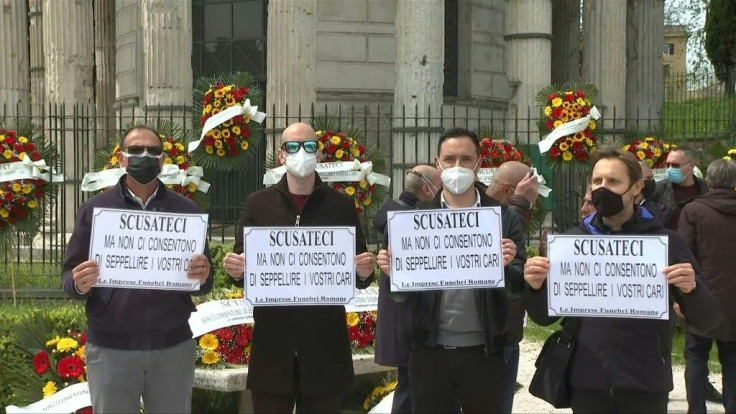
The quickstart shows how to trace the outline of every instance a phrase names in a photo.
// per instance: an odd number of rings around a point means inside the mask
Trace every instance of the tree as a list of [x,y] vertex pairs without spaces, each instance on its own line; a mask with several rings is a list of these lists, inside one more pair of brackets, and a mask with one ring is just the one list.
[[736,86],[736,29],[736,0],[710,0],[707,10],[705,25],[705,48],[708,56],[715,70],[717,78],[725,84],[726,93],[730,96],[734,94]]

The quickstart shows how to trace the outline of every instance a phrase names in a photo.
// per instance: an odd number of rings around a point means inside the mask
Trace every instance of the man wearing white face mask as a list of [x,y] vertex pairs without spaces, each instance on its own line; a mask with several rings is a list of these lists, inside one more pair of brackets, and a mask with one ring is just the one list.
[[666,228],[676,231],[682,206],[691,199],[709,192],[705,180],[694,176],[694,169],[697,165],[692,150],[684,146],[680,146],[671,150],[666,160],[667,172],[667,178],[658,182],[651,198],[660,210],[662,214],[658,217]]
[[[302,412],[339,412],[344,394],[350,389],[354,373],[346,323],[344,306],[287,306],[255,307],[253,314],[255,323],[247,383],[247,388],[252,391],[253,408],[256,413],[271,412],[292,412],[296,402]],[[273,226],[354,226],[356,230],[356,250],[357,288],[364,289],[372,283],[375,260],[373,254],[368,251],[353,199],[336,191],[322,182],[315,170],[320,151],[315,132],[308,124],[294,123],[283,131],[278,156],[279,161],[286,166],[287,172],[278,184],[250,195],[247,199],[237,231],[233,253],[228,253],[223,260],[223,267],[237,285],[242,286],[244,271],[247,266],[243,252],[243,227]]]
[[[413,346],[409,366],[412,405],[414,412],[457,412],[459,407],[463,412],[502,412],[504,403],[504,388],[506,372],[503,350],[506,344],[505,334],[507,310],[506,292],[502,289],[454,289],[406,293],[411,313]],[[441,173],[443,188],[430,202],[418,204],[420,209],[463,208],[499,206],[498,202],[485,194],[480,183],[474,183],[479,163],[480,145],[476,133],[462,128],[454,128],[443,133],[439,140],[436,164]],[[526,259],[523,227],[516,213],[502,205],[502,248],[506,289],[518,292],[523,291],[523,264]],[[382,272],[391,275],[390,247],[379,252],[378,262]]]

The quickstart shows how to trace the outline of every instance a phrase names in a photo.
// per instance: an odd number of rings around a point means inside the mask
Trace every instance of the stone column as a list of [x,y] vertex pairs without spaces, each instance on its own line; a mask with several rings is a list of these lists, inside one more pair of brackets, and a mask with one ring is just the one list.
[[[585,0],[583,4],[583,61],[582,80],[595,84],[601,92],[598,107],[601,111],[605,120],[604,129],[622,131],[625,127],[624,119],[626,112],[625,106],[626,80],[626,22],[627,0]],[[661,38],[657,41],[661,43]]]
[[576,81],[580,79],[580,64],[581,52],[580,37],[581,33],[580,20],[580,0],[552,0],[552,33],[553,39],[551,51],[552,55],[551,78],[552,83],[558,84],[562,84],[567,81]]
[[[539,111],[535,103],[535,97],[537,93],[551,82],[551,70],[552,8],[552,4],[550,0],[509,0],[506,24],[506,34],[504,38],[507,42],[507,74],[514,89],[509,103],[508,118],[512,120],[518,119],[523,122],[510,121],[507,126],[510,130],[508,136],[514,136],[514,132],[525,133],[530,127],[534,133],[537,129],[536,122],[539,116]],[[538,133],[530,135],[539,138]]]
[[46,134],[57,146],[62,156],[62,169],[66,177],[64,188],[60,193],[64,208],[61,217],[57,217],[60,233],[73,229],[75,213],[86,195],[80,193],[79,184],[84,174],[92,169],[93,152],[91,143],[93,127],[87,115],[93,102],[93,81],[94,59],[93,28],[93,0],[60,1],[56,0],[43,0],[43,35],[45,84],[46,102],[52,105],[51,113],[46,113],[55,117],[53,122],[46,122]]
[[42,0],[29,0],[29,7],[28,18],[29,22],[30,58],[30,83],[31,113],[34,118],[34,123],[41,125],[43,120],[41,117],[45,109],[45,86],[44,69],[42,4]]
[[436,145],[441,129],[441,120],[440,116],[443,103],[444,64],[445,10],[444,0],[425,0],[423,1],[398,1],[396,7],[395,27],[396,43],[395,81],[393,113],[394,117],[393,124],[395,133],[392,138],[393,144],[392,175],[395,198],[401,192],[406,171],[418,163],[432,163],[436,155]]
[[116,56],[115,41],[115,2],[111,0],[94,0],[94,19],[95,67],[96,71],[95,84],[95,101],[97,118],[96,122],[95,147],[100,148],[105,147],[110,139],[115,139],[115,60]]
[[192,44],[192,9],[191,0],[142,0],[141,17],[143,60],[143,76],[142,101],[147,110],[149,119],[157,117],[172,117],[174,121],[181,124],[191,107],[192,100],[193,73],[191,64]]
[[628,0],[627,8],[626,53],[626,120],[628,127],[635,126],[639,129],[651,129],[659,126],[663,96],[662,40],[664,35],[664,0],[651,0],[644,2],[637,0]]
[[0,60],[0,116],[7,115],[14,121],[16,116],[27,116],[30,112],[30,88],[28,42],[27,0],[13,0],[0,4]]

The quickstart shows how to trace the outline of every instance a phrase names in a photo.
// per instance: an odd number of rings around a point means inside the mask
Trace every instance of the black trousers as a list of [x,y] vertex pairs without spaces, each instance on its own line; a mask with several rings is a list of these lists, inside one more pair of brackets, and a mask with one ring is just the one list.
[[465,348],[447,349],[441,346],[435,347],[417,346],[411,353],[409,367],[412,409],[416,413],[457,413],[459,404],[463,413],[499,413],[503,412],[505,378],[506,374],[505,363],[502,351],[485,357],[483,346]]
[[729,413],[736,412],[736,342],[715,341],[709,338],[703,337],[686,332],[685,358],[686,362],[685,378],[687,391],[688,413],[706,413],[706,387],[709,373],[708,362],[712,345],[714,341],[718,348],[718,354],[722,369],[722,381],[725,411]]
[[393,401],[391,413],[394,414],[410,414],[412,411],[410,388],[410,382],[408,370],[408,367],[404,366],[398,366],[398,378],[397,385],[394,391]]
[[583,389],[584,388],[572,388],[572,395],[571,406],[573,413],[667,413],[668,392],[650,392],[626,390],[608,390],[604,391]]

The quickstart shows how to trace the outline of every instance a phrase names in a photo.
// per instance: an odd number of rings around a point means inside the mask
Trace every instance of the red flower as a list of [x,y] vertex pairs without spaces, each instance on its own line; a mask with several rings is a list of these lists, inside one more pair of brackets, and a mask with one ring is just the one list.
[[582,116],[587,116],[589,114],[590,110],[590,108],[586,106],[583,106],[580,110]]
[[583,132],[583,133],[586,138],[590,138],[592,133],[590,129],[588,128],[586,128]]
[[232,92],[232,96],[234,100],[238,102],[242,101],[243,97],[243,93],[242,93],[238,90]]
[[93,414],[93,408],[91,407],[87,407],[82,409],[81,409],[77,411],[77,414]]
[[223,328],[221,329],[220,329],[215,332],[216,336],[222,340],[227,341],[231,340],[232,339],[234,335],[231,329],[227,328]]
[[579,152],[583,150],[583,143],[578,141],[577,141],[573,143],[572,148],[574,152]]
[[561,153],[558,147],[556,146],[552,146],[549,151],[551,157],[552,156],[553,158],[557,158],[559,157]]
[[562,111],[563,111],[561,107],[556,107],[558,108],[554,108],[552,112],[552,117],[556,119],[559,119],[562,115]]
[[584,161],[586,160],[588,156],[587,153],[583,152],[580,152],[575,155],[575,156],[578,161]]
[[244,118],[242,115],[238,115],[234,117],[233,118],[233,122],[235,125],[239,125],[244,123]]
[[575,96],[571,93],[566,93],[564,97],[564,100],[568,102],[573,102],[575,100]]
[[7,131],[7,133],[6,137],[4,141],[7,145],[13,145],[15,142],[14,135],[13,131]]
[[547,100],[550,101],[555,100],[553,99],[557,98],[557,94],[550,94],[549,96],[548,94]]
[[239,90],[240,93],[244,94],[244,95],[249,93],[249,90],[245,87],[240,87]]
[[237,147],[231,147],[228,152],[229,156],[236,156],[238,154],[238,150]]
[[246,125],[242,127],[241,132],[241,136],[247,139],[248,138],[251,136],[251,130],[249,126]]
[[183,163],[178,167],[182,170],[186,170],[188,169],[188,165],[185,161],[185,163]]
[[582,90],[578,90],[575,92],[577,97],[580,98],[585,98],[586,95],[585,94]]
[[343,141],[341,145],[343,149],[349,149],[350,147],[350,142],[346,140],[344,141]]
[[50,367],[50,362],[48,354],[46,351],[42,350],[35,354],[33,361],[33,367],[36,373],[40,375],[46,372]]
[[546,123],[546,128],[547,130],[551,130],[554,129],[554,120],[552,119],[548,119]]
[[245,346],[249,343],[249,339],[246,335],[242,334],[239,334],[235,336],[235,343],[239,346]]
[[59,374],[62,378],[74,378],[78,377],[84,373],[84,363],[82,359],[75,355],[62,358],[57,364],[56,369]]
[[84,346],[86,343],[86,332],[85,334],[84,332],[80,334],[79,339],[81,345]]
[[359,144],[358,149],[361,155],[365,153],[366,151],[366,147],[362,145],[360,145]]

